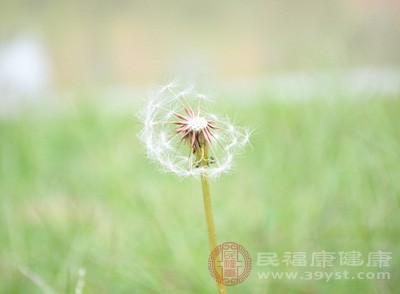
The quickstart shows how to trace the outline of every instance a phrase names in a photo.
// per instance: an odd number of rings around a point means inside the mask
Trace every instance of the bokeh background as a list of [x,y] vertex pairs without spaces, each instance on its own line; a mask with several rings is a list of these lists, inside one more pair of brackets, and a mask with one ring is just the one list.
[[[157,171],[157,167],[148,162],[137,137],[140,125],[135,116],[152,86],[165,83],[178,76],[184,84],[193,83],[206,94],[215,98],[217,108],[234,117],[237,123],[255,128],[252,145],[238,161],[236,172],[210,184],[219,241],[233,241],[244,245],[253,256],[253,272],[243,284],[229,289],[230,293],[399,293],[399,277],[400,111],[400,2],[395,0],[275,1],[165,1],[2,1],[0,8],[0,293],[82,293],[120,293],[212,293],[217,290],[207,270],[208,245],[200,185],[195,179],[184,180]],[[284,266],[274,268],[256,266],[257,252],[305,251],[309,254],[322,250],[338,252],[356,250],[365,254],[380,250],[392,252],[390,267],[378,268],[364,266],[353,268],[336,265],[324,271],[391,272],[388,280],[260,280],[256,273],[260,271],[292,271],[298,269]]]

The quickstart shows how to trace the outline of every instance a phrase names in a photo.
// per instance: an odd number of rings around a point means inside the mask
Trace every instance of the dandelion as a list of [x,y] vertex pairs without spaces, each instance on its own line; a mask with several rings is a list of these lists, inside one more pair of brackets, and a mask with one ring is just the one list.
[[[182,177],[193,176],[201,179],[209,241],[210,251],[217,247],[217,242],[212,211],[210,192],[208,179],[217,177],[224,173],[231,171],[234,167],[234,159],[243,149],[249,141],[250,133],[248,129],[235,126],[227,117],[222,118],[208,111],[211,100],[204,95],[195,92],[192,88],[186,89],[181,88],[174,82],[150,92],[147,104],[139,115],[144,126],[139,137],[146,147],[148,156],[152,160],[158,163],[163,171],[171,172]],[[225,285],[218,283],[219,293],[226,293]]]
[[212,179],[230,171],[234,168],[234,157],[239,154],[249,141],[250,130],[234,126],[228,118],[221,118],[207,111],[207,107],[212,101],[205,96],[197,93],[190,89],[182,89],[172,83],[150,93],[148,103],[139,116],[145,126],[140,135],[141,140],[145,144],[149,158],[158,163],[162,170],[184,177],[191,176],[201,176],[205,174]]

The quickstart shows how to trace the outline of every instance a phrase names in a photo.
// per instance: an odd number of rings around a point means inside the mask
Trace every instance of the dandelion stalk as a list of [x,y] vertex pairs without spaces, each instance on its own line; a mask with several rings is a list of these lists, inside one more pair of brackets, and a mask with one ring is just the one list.
[[209,242],[210,252],[215,248],[217,247],[217,240],[215,227],[214,222],[213,214],[212,205],[209,186],[208,177],[207,175],[202,175],[201,178],[201,183],[202,187],[204,204],[206,221],[207,225],[208,235]]
[[[204,205],[206,222],[207,225],[208,237],[210,253],[216,248],[218,244],[214,220],[210,190],[208,178],[207,174],[203,173],[201,176],[201,184],[202,188]],[[200,152],[197,152],[196,157],[199,161],[203,156],[203,160],[201,160],[201,165],[203,166],[208,164],[208,158],[207,145],[205,144],[200,148]],[[218,293],[227,293],[225,285],[221,282],[217,282]],[[222,268],[216,265],[215,266],[218,275],[222,277]]]

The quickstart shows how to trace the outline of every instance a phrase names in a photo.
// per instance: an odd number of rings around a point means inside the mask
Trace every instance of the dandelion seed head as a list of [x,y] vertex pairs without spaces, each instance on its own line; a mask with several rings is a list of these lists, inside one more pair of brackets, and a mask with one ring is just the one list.
[[190,119],[189,119],[187,124],[191,130],[196,132],[201,131],[206,128],[208,124],[207,120],[202,117],[194,117]]
[[233,125],[229,118],[221,118],[208,111],[206,103],[211,99],[196,92],[191,88],[182,88],[174,81],[149,93],[147,103],[138,116],[144,125],[139,137],[146,147],[148,157],[159,164],[163,171],[171,172],[183,177],[192,176],[196,177],[205,174],[212,178],[232,170],[235,156],[248,144],[251,133],[246,129]]

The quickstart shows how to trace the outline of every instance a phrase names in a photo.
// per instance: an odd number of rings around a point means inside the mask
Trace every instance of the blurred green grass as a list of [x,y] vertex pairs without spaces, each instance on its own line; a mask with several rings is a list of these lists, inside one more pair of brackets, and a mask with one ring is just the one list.
[[[74,293],[79,267],[86,268],[84,293],[214,293],[216,288],[207,270],[208,246],[200,184],[193,179],[181,180],[169,174],[160,174],[148,160],[136,137],[140,124],[130,115],[102,110],[96,103],[81,104],[73,109],[66,109],[54,115],[33,115],[28,112],[16,118],[0,120],[0,293],[43,293],[20,269],[27,268],[59,293]],[[228,113],[236,113],[241,123],[257,127],[251,146],[238,161],[236,172],[211,184],[213,202],[219,241],[233,241],[244,245],[253,256],[253,272],[243,284],[229,289],[233,293],[395,293],[400,291],[399,264],[400,126],[400,102],[397,96],[370,100],[351,100],[343,97],[337,101],[313,100],[292,103],[262,100],[252,105],[230,105]],[[358,251],[365,253],[378,250],[393,251],[389,280],[356,280],[320,281],[260,280],[255,273],[269,269],[256,266],[256,252],[315,251]],[[359,270],[372,271],[363,265]],[[325,270],[344,270],[337,267]]]

